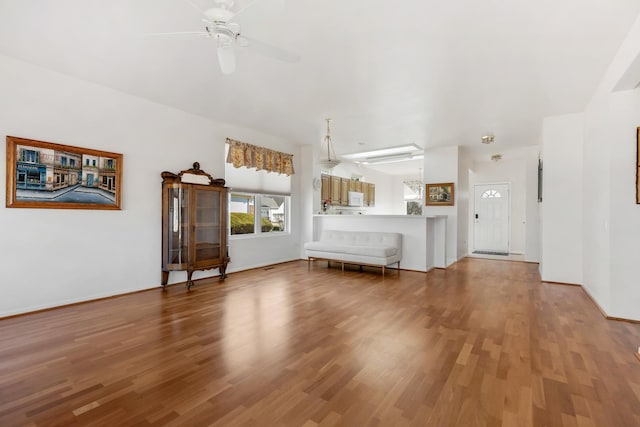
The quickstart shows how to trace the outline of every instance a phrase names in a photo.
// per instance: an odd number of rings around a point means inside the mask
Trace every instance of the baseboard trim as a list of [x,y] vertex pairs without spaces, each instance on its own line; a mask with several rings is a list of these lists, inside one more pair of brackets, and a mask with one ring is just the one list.
[[552,281],[542,280],[543,283],[553,284],[556,285],[571,286],[582,287],[582,285],[580,284],[575,283],[565,282]]
[[605,318],[605,319],[610,320],[620,320],[618,319],[612,319],[600,305],[591,294],[584,286],[580,285],[576,285],[574,286],[579,286],[591,301]]
[[[98,297],[61,304],[43,308],[38,308],[27,311],[4,316],[0,316],[0,320],[4,320],[14,318],[51,311],[55,310],[79,305],[92,302],[102,301],[135,294],[145,292],[156,289],[161,286],[154,287],[125,292],[106,296]],[[205,279],[197,279],[201,281]],[[186,282],[182,282],[184,285]]]
[[[0,315],[0,320],[9,319],[28,315],[41,313],[88,303],[101,301],[135,294],[143,292],[152,291],[163,287],[160,284],[159,285],[147,288],[123,292],[111,295],[92,297],[85,299],[42,308],[29,309],[26,311],[18,313],[5,315]],[[275,266],[298,260],[293,259],[260,266],[256,266],[241,270],[227,272],[228,275],[238,272]],[[193,280],[194,284],[204,281],[215,279],[219,277],[219,273],[210,276],[198,278]],[[165,287],[168,287],[178,285],[186,285],[186,281],[168,283]]]
[[618,321],[636,324],[640,324],[640,320],[620,317],[610,316],[600,305],[587,289],[583,285],[579,284],[562,282],[548,281],[542,281],[542,283],[546,283],[554,285],[569,286],[580,287],[585,294],[592,302],[605,319],[609,320]]
[[[584,286],[579,284],[558,282],[545,281],[542,283],[548,283],[548,284],[569,286],[580,287],[585,294],[591,301],[606,320],[618,321],[636,324],[640,324],[640,320],[631,319],[609,316],[603,308],[599,305],[595,299],[591,294]],[[640,361],[640,353],[634,352],[635,357]]]

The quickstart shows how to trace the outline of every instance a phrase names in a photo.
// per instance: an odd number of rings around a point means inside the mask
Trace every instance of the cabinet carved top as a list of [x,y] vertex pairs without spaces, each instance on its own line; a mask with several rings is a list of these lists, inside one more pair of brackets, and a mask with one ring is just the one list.
[[218,187],[225,187],[225,180],[221,178],[214,178],[209,174],[200,169],[200,165],[198,162],[194,162],[191,169],[184,170],[177,174],[171,172],[165,171],[160,174],[163,179],[163,183],[187,183],[203,185],[208,185]]

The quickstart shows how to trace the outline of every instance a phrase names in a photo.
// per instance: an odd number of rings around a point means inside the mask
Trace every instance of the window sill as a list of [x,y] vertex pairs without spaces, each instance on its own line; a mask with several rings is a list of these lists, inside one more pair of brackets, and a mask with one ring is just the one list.
[[263,238],[276,237],[283,237],[290,236],[292,233],[284,231],[286,232],[271,232],[265,233],[249,234],[229,235],[230,241],[237,240],[242,240],[258,238],[257,239]]

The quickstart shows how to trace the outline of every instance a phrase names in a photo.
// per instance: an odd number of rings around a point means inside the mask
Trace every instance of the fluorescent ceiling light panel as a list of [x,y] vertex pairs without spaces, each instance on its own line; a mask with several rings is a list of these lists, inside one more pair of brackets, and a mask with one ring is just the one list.
[[365,165],[370,164],[378,164],[399,162],[422,159],[425,158],[423,154],[412,155],[408,153],[404,153],[400,154],[386,156],[371,157],[364,159],[353,160],[353,162],[358,163]]
[[423,150],[414,144],[409,145],[401,146],[363,152],[348,154],[340,156],[345,159],[352,160],[364,159],[404,154],[409,155],[413,152]]

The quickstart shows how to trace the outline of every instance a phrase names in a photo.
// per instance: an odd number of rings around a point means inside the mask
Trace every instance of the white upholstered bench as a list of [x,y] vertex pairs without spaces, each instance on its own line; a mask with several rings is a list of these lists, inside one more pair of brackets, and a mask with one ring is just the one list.
[[344,272],[344,264],[369,265],[382,267],[383,276],[386,266],[397,263],[397,267],[399,272],[402,255],[402,233],[331,230],[324,230],[319,241],[305,242],[304,247],[309,266],[312,260],[323,260],[340,262]]

